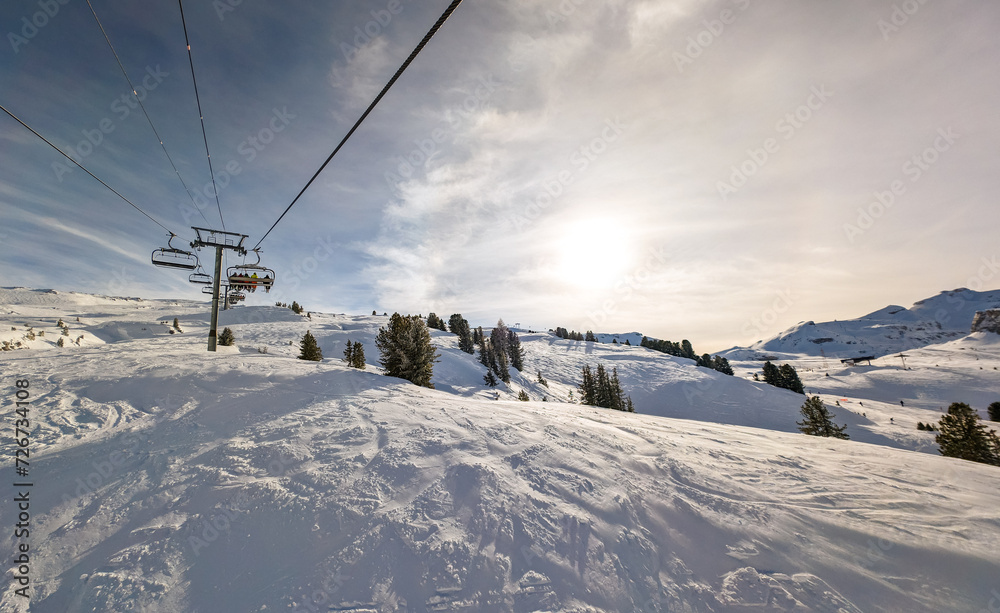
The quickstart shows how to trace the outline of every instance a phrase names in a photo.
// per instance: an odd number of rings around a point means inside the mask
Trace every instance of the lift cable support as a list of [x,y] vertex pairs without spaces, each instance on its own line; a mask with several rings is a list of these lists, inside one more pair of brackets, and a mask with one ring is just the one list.
[[213,186],[213,191],[216,201],[221,223],[224,231],[225,225],[220,203],[219,194],[211,159],[202,109],[195,76],[191,47],[183,11],[182,0],[178,0],[178,2],[189,60],[190,69],[195,93],[198,111],[201,123],[204,144]]
[[256,248],[252,251],[257,257],[257,262],[253,264],[240,264],[228,268],[227,275],[230,287],[234,289],[255,292],[258,287],[263,288],[267,294],[273,286],[276,274],[273,270],[260,265],[260,249]]
[[95,175],[86,168],[24,122],[1,104],[0,109],[51,147],[75,165],[81,169],[108,189],[172,236],[177,236],[165,226],[116,190]]
[[196,234],[196,239],[190,243],[193,249],[200,249],[204,247],[215,247],[215,263],[212,287],[212,304],[211,321],[208,342],[208,351],[212,352],[216,351],[217,342],[218,314],[222,268],[223,250],[231,250],[244,257],[247,252],[243,245],[247,235],[232,232],[196,227],[192,227]]
[[201,209],[195,201],[191,191],[182,177],[174,162],[168,152],[163,141],[155,127],[137,92],[137,89],[128,75],[111,41],[109,36],[97,14],[90,0],[86,0],[104,37],[130,89],[152,130],[163,151],[176,175],[190,199],[194,207],[207,223],[208,221]]
[[411,53],[345,136],[284,211],[253,248],[258,247],[321,173],[385,95],[410,64],[442,26],[463,0],[453,0],[444,12]]

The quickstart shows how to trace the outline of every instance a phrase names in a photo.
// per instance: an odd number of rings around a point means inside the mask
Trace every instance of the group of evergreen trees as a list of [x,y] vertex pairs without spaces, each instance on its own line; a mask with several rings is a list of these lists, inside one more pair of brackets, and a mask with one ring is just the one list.
[[691,359],[696,361],[697,366],[708,368],[732,376],[734,372],[726,358],[721,356],[713,357],[706,353],[700,356],[697,355],[690,341],[685,339],[678,343],[666,340],[651,339],[643,335],[640,346],[655,350],[669,355]]
[[486,367],[488,372],[484,377],[485,384],[493,388],[501,382],[510,383],[509,366],[519,371],[523,370],[524,350],[516,333],[506,327],[501,318],[492,330],[489,338],[485,338],[481,326],[474,332],[474,339],[478,339],[480,350],[480,362]]
[[802,405],[801,412],[804,418],[802,422],[796,422],[800,431],[808,435],[846,439],[850,439],[845,430],[847,425],[841,426],[834,424],[832,420],[835,416],[827,409],[821,399],[817,396],[813,396]]
[[462,314],[451,314],[448,324],[450,332],[459,336],[459,348],[464,352],[470,354],[474,354],[475,350],[475,344],[472,332],[468,321],[462,317]]
[[804,394],[804,388],[794,367],[789,364],[784,364],[779,367],[776,366],[769,361],[766,361],[763,367],[763,372],[764,382],[777,387],[790,390],[800,394]]
[[558,327],[554,330],[554,334],[560,338],[569,340],[593,342],[597,342],[597,338],[593,332],[588,330],[586,334],[574,331],[569,331],[563,327]]
[[661,340],[653,339],[643,336],[640,343],[640,346],[648,348],[674,356],[688,358],[694,360],[698,358],[689,340],[684,339],[681,343],[672,342],[668,340]]
[[427,317],[426,323],[429,328],[436,329],[442,331],[447,331],[446,325],[444,321],[433,312],[431,312]]
[[621,387],[616,368],[614,367],[610,376],[602,364],[598,364],[595,374],[588,365],[582,366],[582,382],[579,387],[582,404],[630,412],[634,412],[634,407],[630,396],[626,396]]
[[[1000,441],[995,430],[989,430],[980,423],[981,419],[978,413],[967,404],[957,402],[950,405],[946,414],[941,417],[936,438],[941,455],[1000,466]],[[994,403],[990,406],[992,419],[995,410],[1000,410],[1000,403]]]
[[431,342],[430,333],[422,317],[413,315],[403,316],[395,312],[390,318],[388,326],[380,328],[375,343],[380,352],[380,363],[383,367],[386,375],[405,379],[417,385],[433,388],[431,381],[433,366],[439,356]]
[[353,342],[348,339],[342,360],[351,367],[363,370],[366,368],[366,361],[363,344],[359,342]]

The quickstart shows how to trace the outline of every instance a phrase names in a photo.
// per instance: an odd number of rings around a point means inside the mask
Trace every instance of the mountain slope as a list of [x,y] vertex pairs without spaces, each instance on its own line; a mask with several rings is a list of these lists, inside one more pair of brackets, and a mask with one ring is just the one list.
[[[992,467],[857,442],[818,439],[792,433],[610,411],[561,402],[582,362],[602,360],[627,372],[633,393],[677,405],[686,390],[724,390],[690,397],[689,405],[708,415],[731,403],[735,416],[742,396],[764,408],[790,394],[712,372],[652,351],[526,335],[531,371],[543,370],[550,387],[523,379],[533,398],[549,390],[549,402],[516,402],[475,385],[475,360],[451,347],[453,335],[433,334],[442,354],[438,391],[377,375],[377,353],[369,343],[380,318],[314,314],[311,321],[274,308],[240,308],[222,314],[242,345],[213,355],[204,351],[203,305],[166,301],[102,304],[78,325],[145,326],[151,337],[64,348],[45,346],[0,354],[0,371],[31,380],[32,432],[32,611],[324,611],[591,611],[975,611],[986,607],[1000,569],[1000,472]],[[369,368],[364,372],[342,366],[337,350],[349,338],[367,344]],[[328,359],[320,363],[298,361],[295,343],[307,326],[315,332]],[[10,325],[50,325],[73,305],[28,313],[24,305]],[[9,580],[0,599],[0,611],[25,610]],[[0,504],[0,522],[12,527],[16,507]],[[164,332],[175,315],[185,333]],[[13,455],[10,438],[0,443],[7,458]]]

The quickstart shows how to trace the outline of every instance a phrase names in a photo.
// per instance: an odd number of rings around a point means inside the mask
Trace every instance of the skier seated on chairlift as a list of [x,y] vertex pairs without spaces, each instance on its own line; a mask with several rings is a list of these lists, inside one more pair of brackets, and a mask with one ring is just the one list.
[[250,279],[251,279],[250,284],[250,291],[255,293],[256,289],[258,276],[255,271],[251,276]]
[[265,293],[269,293],[270,289],[272,285],[272,281],[269,275],[265,273],[265,274],[262,280],[262,284],[265,290]]

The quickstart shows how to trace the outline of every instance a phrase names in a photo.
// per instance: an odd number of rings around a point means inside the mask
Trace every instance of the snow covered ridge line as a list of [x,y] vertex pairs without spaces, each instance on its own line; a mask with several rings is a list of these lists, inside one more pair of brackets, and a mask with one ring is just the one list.
[[[747,347],[736,347],[720,354],[733,359],[802,354],[842,359],[866,355],[879,357],[960,338],[970,333],[977,312],[1000,309],[1000,290],[982,291],[959,288],[915,303],[908,309],[894,304],[856,319],[818,323],[811,321],[801,323],[765,340],[761,340]],[[978,271],[988,276],[977,285],[979,286],[1000,273],[1000,266],[989,262]]]

